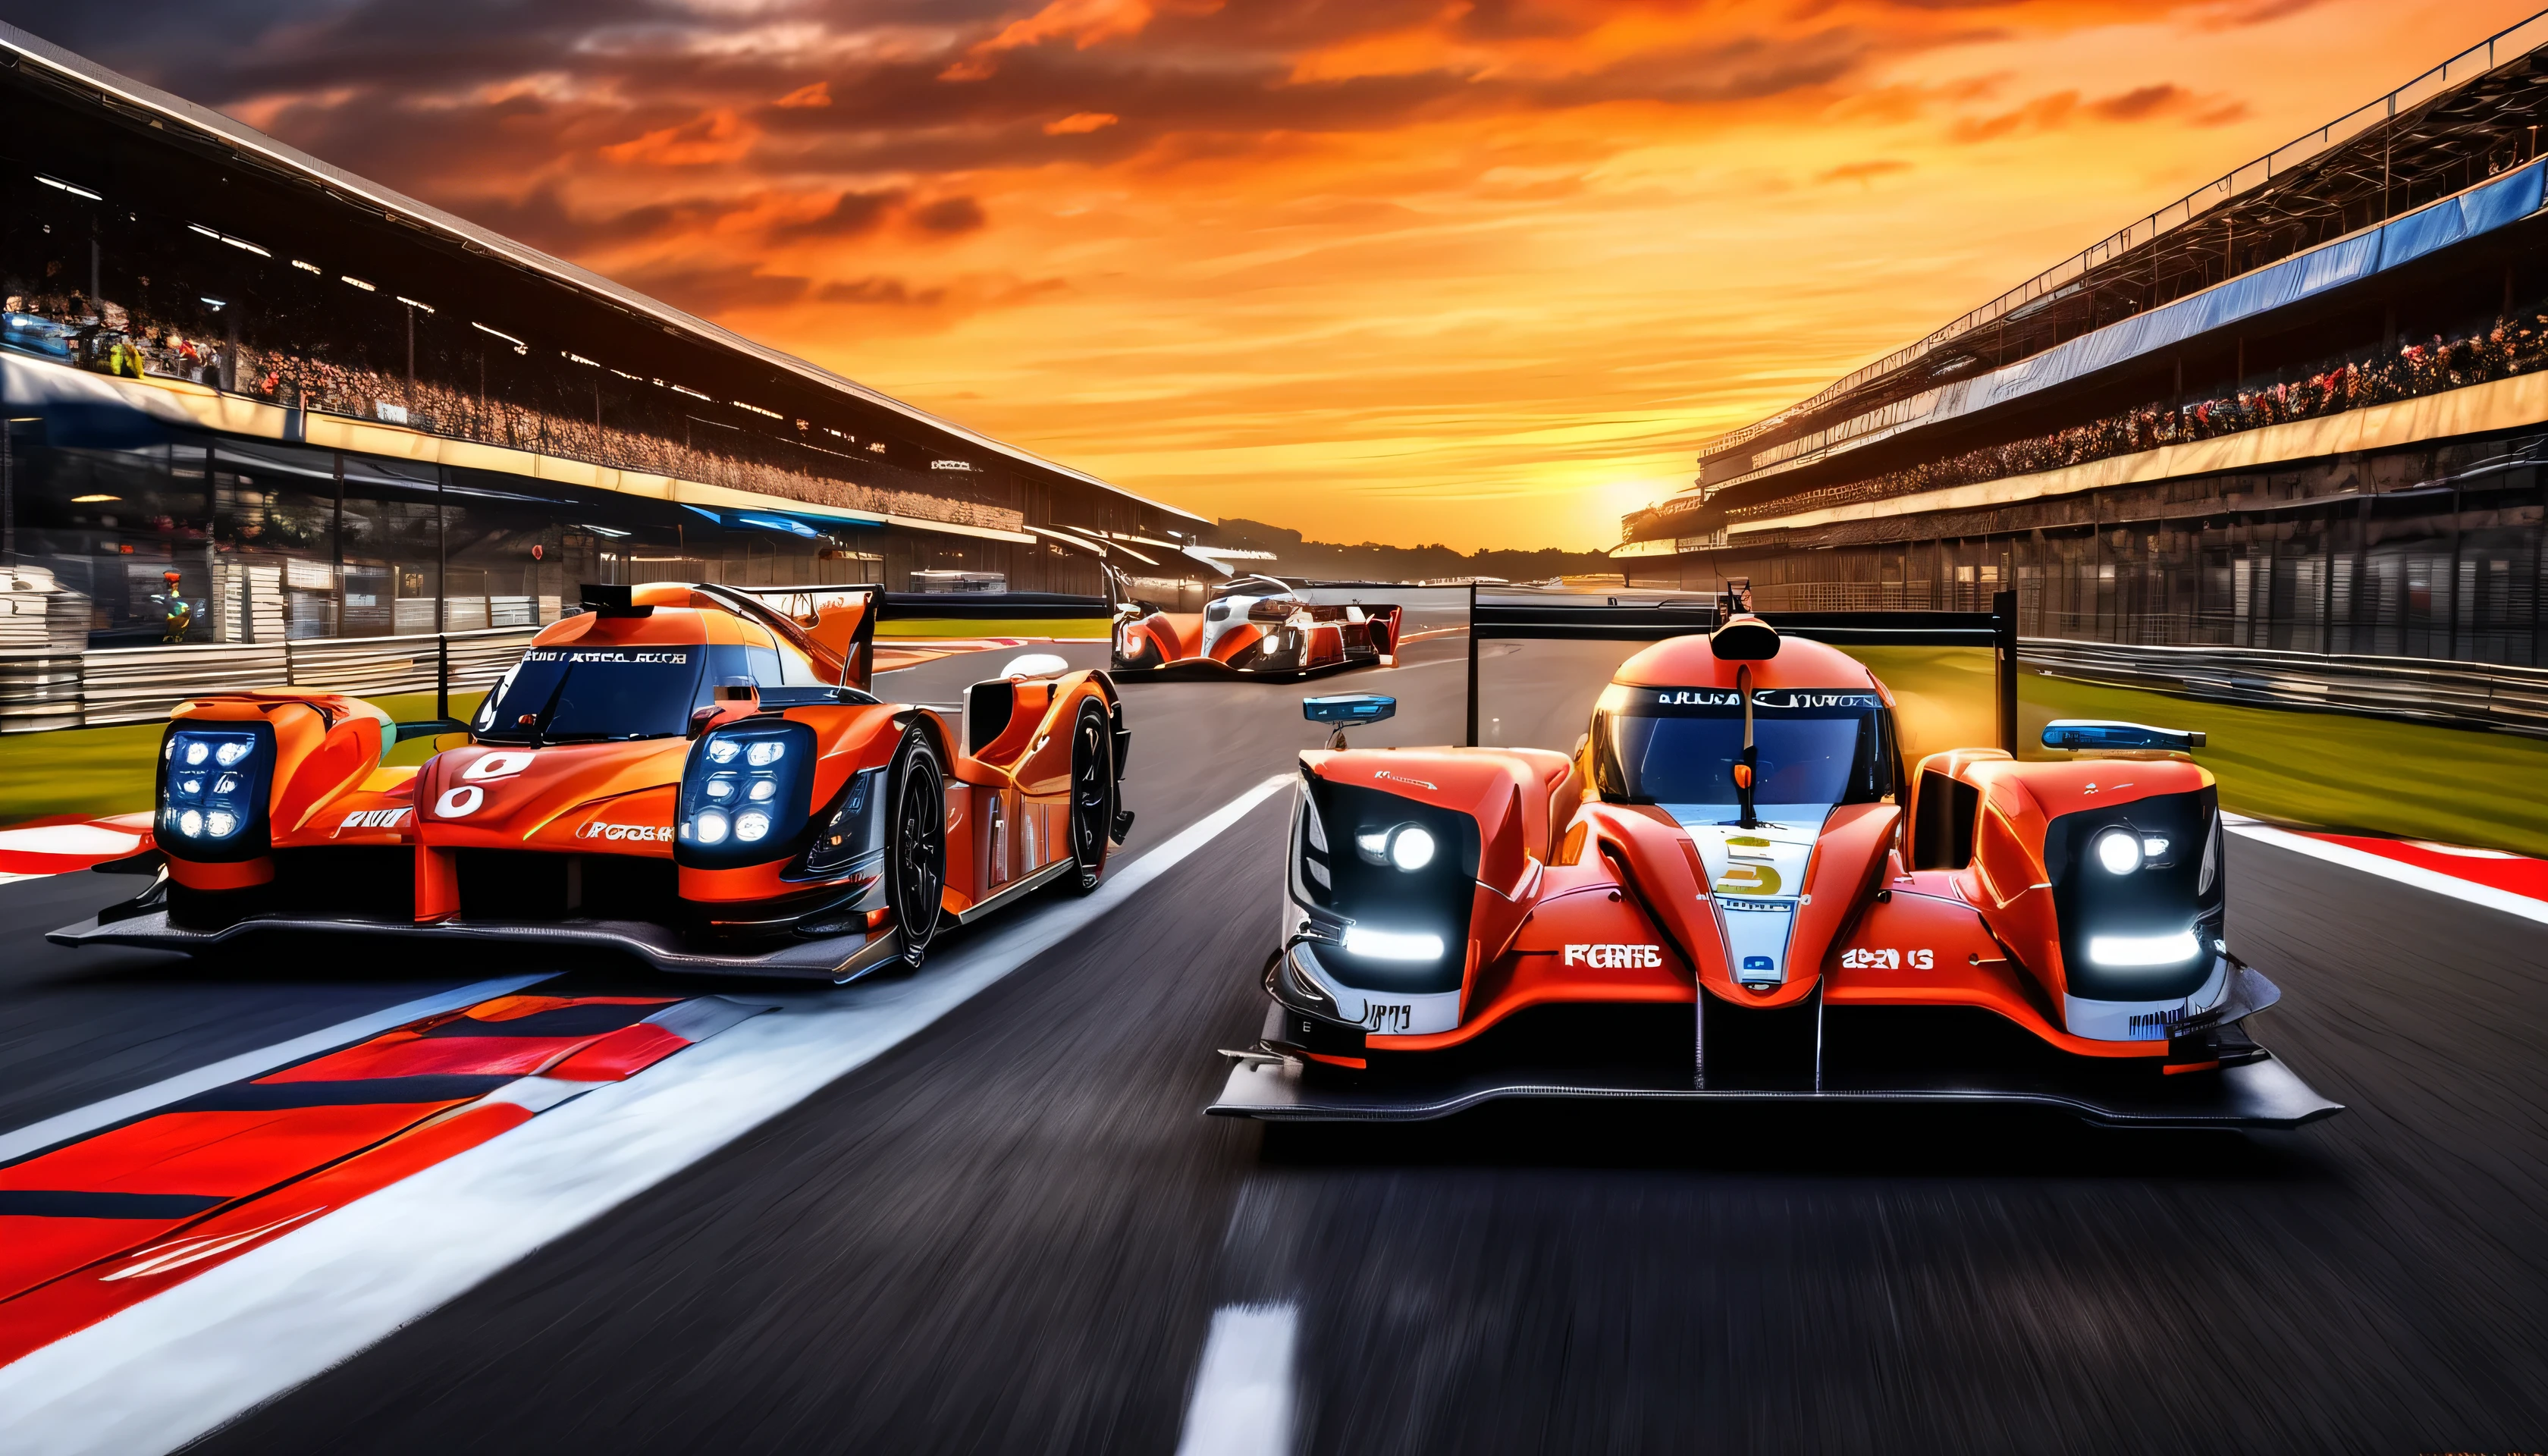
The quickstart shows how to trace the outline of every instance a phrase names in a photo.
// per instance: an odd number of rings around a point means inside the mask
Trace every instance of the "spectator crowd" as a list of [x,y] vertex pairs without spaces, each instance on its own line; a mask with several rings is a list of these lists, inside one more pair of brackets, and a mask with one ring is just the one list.
[[[702,447],[696,441],[533,408],[420,378],[414,381],[331,359],[202,339],[135,318],[124,307],[74,294],[9,294],[0,317],[0,337],[8,346],[100,372],[133,378],[158,377],[198,383],[285,406],[410,426],[434,434],[553,455],[631,472],[670,477],[840,508],[1011,530],[1023,529],[1022,511],[956,497],[948,490],[907,489],[845,478],[853,456],[711,422],[704,429],[774,455],[842,460],[840,476]],[[855,459],[858,474],[871,478],[906,473],[882,460]]]
[[2527,312],[2477,329],[2459,330],[2386,350],[2322,361],[2279,381],[2177,406],[2155,403],[2061,430],[1996,445],[1727,511],[1728,520],[1758,519],[2042,472],[2490,382],[2548,367],[2548,312]]

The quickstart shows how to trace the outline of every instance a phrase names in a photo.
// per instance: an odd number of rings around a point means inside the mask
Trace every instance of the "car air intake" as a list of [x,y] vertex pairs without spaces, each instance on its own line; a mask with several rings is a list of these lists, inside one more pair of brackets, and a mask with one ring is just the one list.
[[1352,988],[1406,994],[1436,994],[1459,989],[1466,966],[1467,936],[1480,855],[1480,831],[1469,816],[1375,789],[1306,775],[1307,798],[1296,825],[1293,896],[1311,913],[1320,966]]

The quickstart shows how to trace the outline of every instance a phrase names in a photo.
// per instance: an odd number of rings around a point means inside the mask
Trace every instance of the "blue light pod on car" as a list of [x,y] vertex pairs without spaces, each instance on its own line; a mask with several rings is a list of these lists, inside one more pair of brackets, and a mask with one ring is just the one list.
[[709,731],[694,744],[684,765],[674,850],[677,863],[702,868],[729,868],[792,858],[807,835],[815,743],[812,727],[778,717],[747,719]]
[[212,724],[173,723],[164,737],[158,768],[154,837],[166,851],[182,859],[213,864],[245,860],[267,853],[271,840],[267,801],[274,757],[272,727],[261,722]]

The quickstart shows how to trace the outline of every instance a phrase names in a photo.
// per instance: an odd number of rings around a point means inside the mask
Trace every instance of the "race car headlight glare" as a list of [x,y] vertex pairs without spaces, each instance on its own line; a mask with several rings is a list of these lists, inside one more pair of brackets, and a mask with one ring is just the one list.
[[1444,955],[1441,936],[1427,933],[1386,932],[1358,926],[1347,926],[1342,941],[1347,954],[1381,960],[1426,961],[1438,960]]
[[183,762],[190,767],[199,766],[205,763],[211,754],[211,746],[199,740],[186,743],[184,749]]
[[233,740],[221,744],[215,751],[215,762],[221,767],[227,768],[233,767],[246,757],[253,745],[245,741]]
[[2088,945],[2089,958],[2098,965],[2119,968],[2176,966],[2192,959],[2200,954],[2200,944],[2192,929],[2168,935],[2139,937],[2120,936],[2090,936]]
[[1388,853],[1389,862],[1402,871],[1411,872],[1422,868],[1433,860],[1436,848],[1433,836],[1421,826],[1410,825],[1400,829],[1389,838]]
[[213,810],[205,816],[205,830],[212,838],[227,838],[237,829],[239,823],[238,816],[228,810]]
[[2100,833],[2093,844],[2093,852],[2100,866],[2110,873],[2120,875],[2132,873],[2140,867],[2144,857],[2144,847],[2140,836],[2127,829],[2113,828]]
[[693,746],[682,779],[675,852],[676,862],[705,868],[726,868],[764,862],[800,848],[809,824],[815,739],[811,726],[778,717],[755,717],[712,729]]
[[1420,870],[1432,862],[1437,850],[1437,842],[1432,833],[1419,825],[1404,824],[1381,829],[1357,832],[1353,839],[1357,853],[1364,862],[1375,864],[1387,864],[1407,873]]
[[197,837],[204,831],[204,817],[198,810],[186,809],[178,817],[178,826],[181,833],[189,838]]

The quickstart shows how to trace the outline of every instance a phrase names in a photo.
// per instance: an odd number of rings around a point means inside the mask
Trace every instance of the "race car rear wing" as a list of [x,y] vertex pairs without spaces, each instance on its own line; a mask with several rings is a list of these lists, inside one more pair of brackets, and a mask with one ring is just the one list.
[[[1481,600],[1474,584],[1470,589],[1466,744],[1479,745],[1479,645],[1490,639],[1647,642],[1714,631],[1734,609],[1731,591],[1724,597],[1506,596]],[[2017,753],[2017,599],[2015,592],[1998,592],[1989,612],[1918,611],[1761,612],[1756,615],[1779,631],[1842,648],[1881,646],[1967,646],[1994,650],[1997,720],[2001,747]]]

